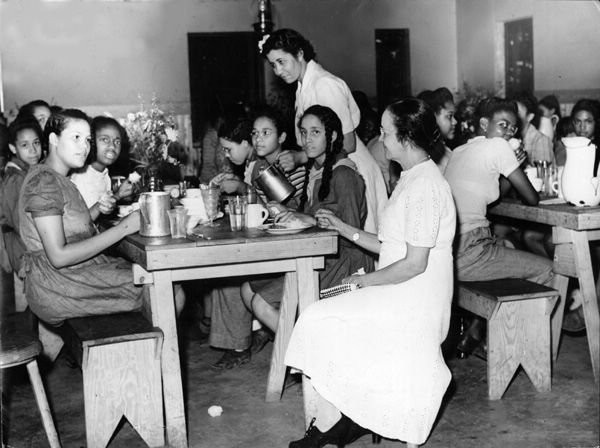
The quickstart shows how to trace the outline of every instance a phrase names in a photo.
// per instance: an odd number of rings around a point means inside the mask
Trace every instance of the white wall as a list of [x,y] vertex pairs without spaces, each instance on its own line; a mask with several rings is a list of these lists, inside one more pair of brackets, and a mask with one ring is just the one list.
[[[118,106],[135,107],[140,93],[147,101],[155,91],[163,102],[169,101],[178,113],[189,110],[189,84],[187,58],[187,32],[251,31],[251,25],[256,19],[256,0],[186,0],[135,2],[83,1],[45,2],[38,0],[0,0],[0,50],[3,66],[5,101],[7,109],[35,98],[43,98],[64,106],[97,106],[111,110]],[[315,45],[320,62],[329,70],[343,77],[353,89],[363,90],[371,97],[375,96],[375,56],[374,29],[379,28],[410,28],[412,87],[414,92],[443,85],[455,90],[457,83],[456,19],[455,0],[273,0],[276,26],[295,28],[307,36]]]
[[[494,30],[498,27],[502,28],[504,22],[532,17],[533,21],[534,88],[538,95],[556,92],[561,100],[570,101],[585,95],[600,98],[600,2],[588,0],[457,0],[457,32],[459,75],[459,85],[465,80],[471,84],[494,88],[495,76],[490,58],[494,59],[496,42],[494,38]],[[496,60],[496,64],[503,62]]]

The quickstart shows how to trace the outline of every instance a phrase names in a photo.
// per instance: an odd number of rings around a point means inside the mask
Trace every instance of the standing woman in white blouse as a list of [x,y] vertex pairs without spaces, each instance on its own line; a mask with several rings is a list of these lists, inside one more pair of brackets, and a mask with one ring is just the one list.
[[[297,83],[295,106],[295,125],[308,107],[319,104],[331,108],[341,120],[343,133],[343,146],[350,159],[356,164],[359,173],[365,181],[368,212],[365,229],[370,232],[377,232],[377,218],[387,199],[387,192],[384,180],[377,163],[363,143],[356,136],[355,131],[360,121],[360,111],[346,83],[340,78],[327,71],[315,61],[316,54],[312,44],[294,29],[281,29],[272,33],[263,45],[262,52],[271,65],[275,74],[288,84]],[[278,160],[285,170],[292,170],[296,164],[306,163],[307,158],[304,152],[282,154]],[[299,131],[296,126],[296,141],[301,144]]]

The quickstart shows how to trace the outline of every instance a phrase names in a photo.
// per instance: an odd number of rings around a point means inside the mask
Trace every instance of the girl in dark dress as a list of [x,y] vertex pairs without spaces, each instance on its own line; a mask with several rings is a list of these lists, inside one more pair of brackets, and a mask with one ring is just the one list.
[[31,167],[23,183],[19,199],[20,234],[26,249],[24,260],[26,295],[30,308],[42,321],[58,326],[65,319],[83,316],[123,312],[139,309],[142,304],[142,288],[134,286],[131,266],[123,260],[106,256],[100,253],[124,237],[139,230],[140,223],[139,212],[132,213],[115,226],[99,234],[92,222],[89,210],[77,188],[67,177],[70,171],[83,166],[90,149],[90,126],[88,116],[79,110],[71,109],[52,115],[46,125],[44,137],[49,149],[48,156],[42,164]]

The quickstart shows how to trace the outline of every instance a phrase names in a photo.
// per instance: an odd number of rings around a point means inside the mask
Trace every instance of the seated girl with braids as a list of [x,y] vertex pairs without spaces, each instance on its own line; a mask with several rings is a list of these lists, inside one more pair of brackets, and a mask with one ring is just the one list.
[[[319,209],[328,209],[346,224],[363,229],[367,213],[365,194],[365,185],[354,164],[343,150],[343,135],[341,121],[332,109],[319,105],[313,105],[305,111],[298,124],[303,148],[309,158],[306,177],[298,211],[292,210],[279,205],[280,212],[275,218],[276,222],[283,223],[298,220],[309,225],[317,225],[315,214]],[[337,285],[346,277],[362,268],[367,272],[373,271],[373,260],[367,252],[345,239],[340,239],[338,253],[325,258],[325,269],[319,273],[321,289]],[[255,314],[257,318],[273,331],[277,328],[279,312],[277,308],[283,293],[283,277],[265,283],[259,282],[246,282],[241,287],[242,298],[247,307]]]

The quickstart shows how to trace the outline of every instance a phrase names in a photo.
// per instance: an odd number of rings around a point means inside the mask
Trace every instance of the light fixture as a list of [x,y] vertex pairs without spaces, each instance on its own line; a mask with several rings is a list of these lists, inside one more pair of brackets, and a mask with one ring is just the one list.
[[253,24],[255,32],[257,33],[260,41],[265,35],[267,35],[272,31],[274,27],[274,23],[272,22],[271,9],[271,4],[270,0],[258,0],[258,15],[257,13],[258,22]]

